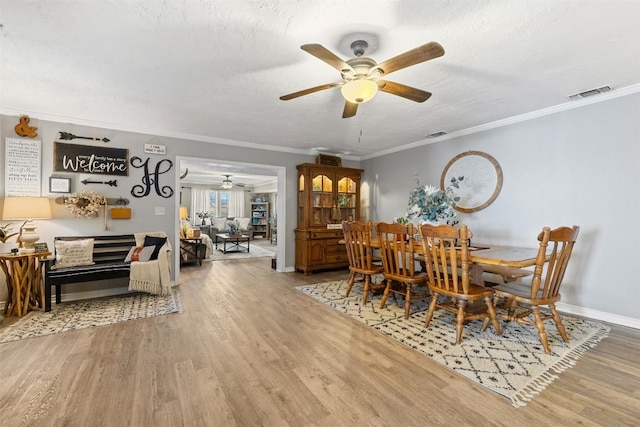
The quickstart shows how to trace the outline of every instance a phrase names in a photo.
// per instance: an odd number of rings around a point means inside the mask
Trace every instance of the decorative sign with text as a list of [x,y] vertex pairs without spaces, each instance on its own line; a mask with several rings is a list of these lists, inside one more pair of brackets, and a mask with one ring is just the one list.
[[149,144],[145,143],[144,146],[144,151],[145,153],[154,154],[166,155],[166,147],[165,145],[157,144]]
[[68,172],[128,176],[128,149],[122,149],[99,146],[89,146],[56,142],[54,144],[54,171],[61,172]]
[[40,197],[41,193],[41,148],[40,141],[36,140],[15,138],[6,138],[5,165],[5,196],[10,197],[19,196]]
[[35,253],[48,253],[49,251],[48,246],[46,242],[36,242],[38,243],[34,243],[34,247]]

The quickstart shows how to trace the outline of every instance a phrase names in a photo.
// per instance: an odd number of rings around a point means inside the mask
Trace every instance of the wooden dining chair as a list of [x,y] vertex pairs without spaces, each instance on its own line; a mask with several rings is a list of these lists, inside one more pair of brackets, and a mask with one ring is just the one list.
[[370,221],[343,221],[342,225],[350,271],[346,296],[348,297],[352,289],[354,283],[359,275],[363,276],[364,285],[363,294],[363,304],[366,304],[372,281],[372,276],[382,272],[382,266],[374,264],[371,247],[372,225]]
[[[466,225],[462,225],[458,228],[448,225],[435,226],[428,224],[419,226],[419,231],[428,279],[428,286],[432,296],[431,302],[425,318],[425,327],[428,327],[436,309],[441,309],[455,314],[456,332],[456,345],[461,342],[464,324],[470,320],[484,319],[481,330],[485,331],[490,320],[499,336],[501,331],[492,299],[494,294],[492,289],[470,283],[470,268],[468,242],[471,235]],[[459,247],[455,247],[457,242],[461,243]]]
[[[538,331],[538,335],[546,353],[550,353],[550,348],[543,321],[552,318],[564,342],[569,341],[566,331],[555,305],[561,299],[560,288],[573,248],[578,236],[580,227],[575,225],[571,227],[560,227],[553,230],[546,226],[538,236],[539,246],[532,279],[530,283],[522,282],[510,282],[494,287],[496,306],[500,297],[506,298],[506,313],[500,313],[498,317],[528,325],[535,325]],[[540,311],[540,306],[547,306],[550,311],[550,315]],[[534,316],[534,322],[529,319],[530,315]]]
[[381,302],[380,309],[385,306],[389,293],[393,293],[394,299],[396,294],[401,294],[404,298],[405,319],[409,317],[411,304],[413,300],[428,298],[429,294],[426,289],[421,293],[414,294],[414,288],[425,287],[427,280],[427,274],[420,271],[415,249],[419,245],[414,239],[414,228],[412,224],[386,223],[381,222],[376,225],[383,268],[383,274],[386,284]]

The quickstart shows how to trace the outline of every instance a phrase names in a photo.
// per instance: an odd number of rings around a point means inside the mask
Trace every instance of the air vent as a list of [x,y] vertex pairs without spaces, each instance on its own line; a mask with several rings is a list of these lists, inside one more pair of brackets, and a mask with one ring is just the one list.
[[611,86],[603,86],[603,87],[587,90],[576,94],[570,95],[567,97],[572,100],[576,100],[588,97],[607,92],[613,89]]
[[426,135],[426,138],[434,138],[442,136],[446,134],[448,132],[440,131],[438,132],[437,132]]

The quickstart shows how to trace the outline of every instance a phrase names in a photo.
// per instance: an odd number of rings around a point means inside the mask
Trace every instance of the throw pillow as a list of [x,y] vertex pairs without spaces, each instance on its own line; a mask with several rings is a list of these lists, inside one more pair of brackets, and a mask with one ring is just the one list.
[[157,260],[159,252],[162,247],[167,241],[167,237],[158,237],[150,236],[146,235],[145,237],[143,246],[147,247],[148,246],[155,246],[154,250],[149,260]]
[[218,233],[220,233],[224,232],[226,220],[225,218],[215,218],[213,219],[212,220],[212,224],[218,231]]
[[124,262],[129,262],[136,261],[145,262],[150,260],[153,253],[157,246],[147,246],[145,247],[132,247],[125,258]]
[[93,259],[93,255],[94,239],[83,239],[70,241],[60,240],[55,240],[56,262],[56,267],[60,268],[76,266],[89,265],[94,264]]
[[241,230],[244,231],[248,230],[250,218],[246,217],[242,218],[236,218],[237,223],[238,222],[240,231]]

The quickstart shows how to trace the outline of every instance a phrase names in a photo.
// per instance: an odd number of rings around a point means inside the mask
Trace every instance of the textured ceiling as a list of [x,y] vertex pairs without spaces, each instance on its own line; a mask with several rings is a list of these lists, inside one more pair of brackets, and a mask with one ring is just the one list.
[[255,166],[244,165],[235,163],[231,164],[218,163],[208,161],[182,160],[180,163],[180,181],[183,186],[194,185],[205,186],[215,189],[219,189],[222,182],[227,177],[233,184],[233,188],[238,189],[252,189],[256,186],[270,184],[274,187],[277,182],[277,172]]
[[[1,112],[37,118],[208,141],[231,140],[251,144],[344,154],[358,158],[424,140],[427,134],[442,131],[455,132],[570,102],[566,95],[609,84],[617,90],[640,84],[640,1],[542,1],[524,0],[402,1],[270,0],[250,1],[176,0],[172,1],[98,0],[0,1],[1,45]],[[376,50],[367,54],[379,62],[430,41],[438,41],[445,49],[445,56],[394,73],[391,80],[432,92],[432,98],[421,104],[382,92],[361,107],[354,118],[341,119],[344,102],[337,88],[282,102],[278,96],[341,79],[337,71],[299,48],[304,43],[319,43],[346,60],[350,57],[347,48],[351,33],[373,34]]]

